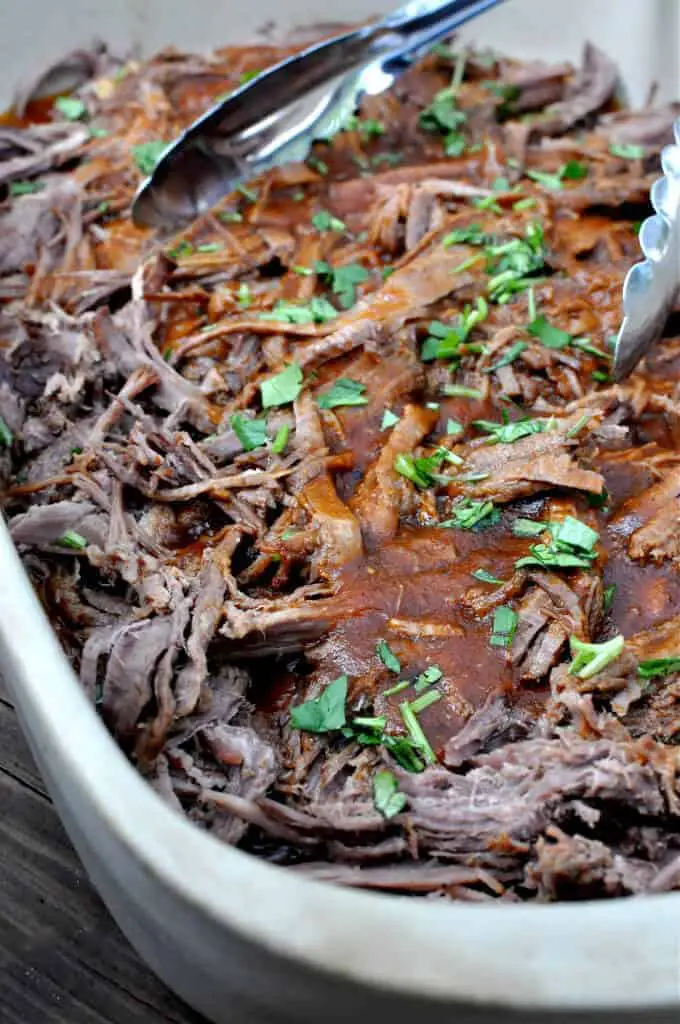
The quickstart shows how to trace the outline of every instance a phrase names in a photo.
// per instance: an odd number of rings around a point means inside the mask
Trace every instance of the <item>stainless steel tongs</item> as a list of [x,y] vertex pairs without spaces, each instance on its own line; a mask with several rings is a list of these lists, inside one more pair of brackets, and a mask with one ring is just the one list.
[[167,231],[175,230],[205,211],[240,184],[283,162],[304,160],[314,140],[331,136],[348,120],[364,94],[377,94],[387,89],[409,64],[468,20],[499,4],[502,0],[412,0],[386,17],[308,48],[275,65],[207,111],[164,151],[151,177],[144,182],[134,200],[132,211],[134,223]]

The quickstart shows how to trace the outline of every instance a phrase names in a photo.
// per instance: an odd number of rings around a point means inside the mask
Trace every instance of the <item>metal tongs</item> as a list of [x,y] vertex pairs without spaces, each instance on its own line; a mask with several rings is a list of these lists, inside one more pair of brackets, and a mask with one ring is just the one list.
[[651,188],[651,202],[656,214],[644,220],[639,233],[640,245],[646,260],[634,265],[627,274],[623,288],[623,305],[624,319],[616,340],[612,376],[617,381],[629,375],[640,360],[661,336],[679,291],[680,283],[680,117],[674,125],[675,144],[666,146],[661,153],[662,175]]
[[467,21],[497,5],[502,0],[412,0],[386,17],[308,48],[275,65],[212,107],[165,149],[151,177],[144,182],[133,201],[132,213],[135,224],[167,231],[176,230],[210,208],[233,189],[274,166],[306,158],[315,139],[327,138],[337,132],[355,111],[363,94],[377,94],[389,88],[398,76],[437,42]]

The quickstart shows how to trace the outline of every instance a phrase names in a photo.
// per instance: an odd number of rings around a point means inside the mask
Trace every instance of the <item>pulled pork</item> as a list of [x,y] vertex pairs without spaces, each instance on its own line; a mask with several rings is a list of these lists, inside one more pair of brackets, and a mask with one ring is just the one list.
[[[438,49],[379,97],[368,97],[349,125],[300,164],[279,168],[235,193],[177,237],[165,240],[130,224],[130,198],[163,146],[217,98],[292,49],[265,46],[219,50],[207,58],[168,50],[143,63],[117,61],[104,50],[73,53],[21,91],[0,129],[0,486],[7,523],[24,563],[90,698],[116,739],[163,799],[228,842],[299,872],[353,886],[471,900],[579,899],[662,891],[679,885],[680,574],[680,338],[669,335],[629,382],[614,386],[608,376],[623,278],[638,255],[636,232],[677,108],[632,112],[613,107],[617,71],[604,53],[588,45],[581,69]],[[75,90],[55,102],[38,98],[65,78]],[[457,91],[448,88],[453,65],[465,71]]]

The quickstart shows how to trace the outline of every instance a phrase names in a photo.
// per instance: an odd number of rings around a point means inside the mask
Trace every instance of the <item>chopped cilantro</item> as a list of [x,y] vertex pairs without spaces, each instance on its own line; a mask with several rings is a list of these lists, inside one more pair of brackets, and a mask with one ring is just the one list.
[[525,518],[519,517],[512,523],[512,532],[515,536],[524,538],[531,537],[531,538],[539,536],[546,532],[548,525],[546,522],[532,520]]
[[531,209],[536,206],[536,199],[533,197],[526,197],[513,203],[513,210],[517,212],[521,212],[525,210]]
[[55,544],[67,548],[75,550],[84,550],[88,545],[87,539],[79,533],[74,530],[67,530],[65,533],[56,539]]
[[327,231],[342,232],[346,229],[344,222],[334,216],[329,212],[325,210],[320,210],[313,215],[311,219],[312,224],[318,231]]
[[196,251],[199,253],[210,254],[224,250],[224,243],[220,242],[212,242],[210,243],[203,243],[198,246]]
[[385,819],[389,820],[399,814],[406,807],[407,797],[399,791],[398,781],[389,770],[384,769],[377,772],[373,778],[373,798],[376,809],[382,814]]
[[476,579],[482,582],[494,585],[502,585],[504,582],[483,568],[481,568],[472,572],[472,576]]
[[260,383],[262,404],[265,409],[276,406],[284,405],[294,401],[299,395],[302,389],[303,373],[298,364],[292,363],[279,373]]
[[387,697],[399,693],[406,689],[412,684],[407,680],[402,680],[391,687],[383,691],[382,696]]
[[458,463],[462,461],[445,447],[439,447],[430,457],[415,457],[408,453],[400,453],[395,457],[394,469],[421,488],[426,488],[437,482],[438,470],[444,461]]
[[464,432],[464,427],[460,423],[450,418],[447,421],[446,430],[446,434],[450,436],[458,436]]
[[177,260],[189,256],[193,253],[193,245],[188,241],[183,239],[179,241],[177,245],[166,251],[169,258],[176,261]]
[[293,708],[290,714],[291,727],[310,732],[319,733],[337,731],[344,727],[346,722],[345,711],[345,703],[347,698],[348,682],[347,676],[342,675],[326,687],[318,698],[311,699]]
[[[516,561],[516,568],[532,566],[556,568],[589,568],[596,557],[594,548],[599,538],[597,532],[578,520],[571,516],[566,516],[563,521],[547,523],[545,528],[550,531],[551,539],[549,544],[544,543],[533,545],[530,549],[531,554]],[[527,525],[520,528],[529,531]],[[524,520],[525,525],[530,521]]]
[[443,385],[442,394],[448,397],[459,397],[473,399],[482,399],[482,393],[479,389],[456,384]]
[[609,147],[609,152],[613,155],[623,159],[632,160],[643,159],[647,152],[644,146],[635,144],[613,143]]
[[606,614],[610,611],[615,597],[617,586],[616,584],[610,584],[605,586],[603,592],[603,613]]
[[376,653],[378,657],[388,670],[398,675],[401,670],[400,662],[394,654],[385,640],[380,640],[376,645]]
[[517,341],[506,350],[499,360],[485,371],[488,373],[494,372],[503,367],[512,364],[528,347],[526,343],[521,341]]
[[427,131],[436,134],[441,134],[446,136],[460,128],[467,119],[467,115],[457,107],[455,90],[450,86],[439,91],[431,102],[421,113],[419,119],[420,126]]
[[553,173],[540,171],[531,169],[526,170],[527,176],[541,185],[552,190],[561,190],[563,180],[581,180],[588,175],[588,170],[587,166],[575,160],[570,160],[560,166],[557,172]]
[[134,161],[141,173],[147,176],[151,175],[168,145],[167,142],[160,140],[155,140],[133,146],[130,151]]
[[356,296],[356,286],[366,281],[369,276],[368,270],[358,264],[348,264],[335,268],[330,267],[325,261],[316,261],[313,270],[330,284],[333,292],[338,296],[341,306],[346,309],[354,304]]
[[439,691],[429,690],[428,692],[424,693],[410,703],[411,710],[415,715],[419,714],[428,707],[442,699],[442,695]]
[[285,300],[278,300],[271,311],[265,311],[258,314],[259,319],[268,320],[301,325],[301,324],[322,323],[330,321],[337,316],[337,311],[328,300],[322,297],[315,296],[305,305],[289,302]]
[[488,244],[491,240],[491,236],[483,232],[481,228],[478,224],[472,224],[465,228],[455,230],[447,234],[442,240],[442,244],[446,247],[461,244],[467,244],[479,246]]
[[243,215],[237,211],[230,211],[219,211],[216,215],[220,221],[227,223],[239,223],[243,221]]
[[436,757],[428,740],[411,706],[407,701],[400,704],[400,712],[405,726],[408,732],[413,745],[426,764],[436,764]]
[[374,119],[364,119],[359,121],[357,127],[361,135],[366,139],[377,138],[385,134],[386,129],[384,125],[380,120]]
[[339,378],[328,391],[318,398],[318,407],[324,409],[330,409],[340,406],[362,406],[368,404],[368,400],[365,396],[366,386],[347,378]]
[[571,635],[570,640],[570,648],[573,660],[569,666],[569,673],[581,679],[587,679],[592,678],[620,656],[624,648],[624,635],[618,635],[610,640],[602,643],[586,643]]
[[409,737],[385,735],[382,740],[384,748],[389,752],[394,759],[404,770],[416,773],[422,771],[424,766],[420,756],[420,752],[413,741]]
[[0,416],[0,444],[7,448],[11,447],[13,440],[13,434],[9,427]]
[[419,693],[441,679],[443,675],[442,671],[438,666],[432,665],[419,674],[414,683],[414,689],[416,693]]
[[638,666],[638,675],[643,678],[651,678],[670,674],[680,672],[680,656],[675,656],[641,661]]
[[544,316],[540,315],[528,324],[527,330],[535,337],[546,347],[553,349],[561,349],[567,346],[572,340],[571,335],[567,332],[555,327],[548,322]]
[[553,422],[549,419],[536,419],[524,418],[510,423],[506,412],[503,413],[504,422],[498,423],[492,421],[480,420],[473,421],[474,427],[491,435],[488,439],[489,443],[514,443],[527,436],[544,432],[550,428]]
[[492,646],[503,647],[510,647],[517,628],[518,620],[518,615],[508,604],[495,608],[493,617],[492,634],[489,641]]
[[236,189],[243,198],[249,203],[254,204],[258,198],[258,194],[257,190],[248,187],[244,185],[239,185]]
[[329,170],[328,166],[324,161],[317,157],[313,156],[309,156],[306,161],[308,166],[312,169],[317,171],[320,175],[324,176],[328,174]]
[[250,451],[266,444],[268,438],[267,431],[267,423],[265,418],[249,418],[240,413],[235,413],[230,420],[230,424],[236,435],[246,451]]
[[467,498],[462,498],[452,506],[450,518],[439,523],[439,527],[465,529],[469,530],[486,528],[500,522],[500,512],[491,501],[480,501]]
[[249,307],[252,301],[252,297],[250,288],[248,284],[244,282],[240,282],[237,297],[238,304],[241,308],[245,309]]
[[251,70],[248,70],[241,73],[238,80],[240,87],[248,83],[257,77],[262,73],[262,69],[255,69]]
[[394,414],[390,409],[385,409],[381,422],[381,430],[386,430],[396,425],[399,421],[400,417]]
[[82,100],[76,97],[70,96],[58,96],[54,102],[54,107],[67,121],[76,121],[82,119],[87,113],[86,107]]
[[274,454],[280,454],[284,452],[288,442],[290,432],[290,428],[287,424],[283,424],[278,430],[272,443],[271,449]]
[[9,183],[8,190],[10,197],[16,197],[35,193],[44,190],[44,184],[39,181],[17,180]]

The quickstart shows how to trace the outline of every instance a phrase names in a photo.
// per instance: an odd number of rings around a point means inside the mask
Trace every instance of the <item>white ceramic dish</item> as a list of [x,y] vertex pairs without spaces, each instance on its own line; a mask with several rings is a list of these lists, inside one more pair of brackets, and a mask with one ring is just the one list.
[[[488,1024],[497,1020],[568,1022],[587,1020],[677,1022],[680,1014],[680,895],[549,906],[469,906],[360,893],[312,882],[222,845],[167,807],[127,763],[89,706],[30,587],[4,526],[0,525],[0,667],[15,700],[30,744],[75,846],[109,908],[132,943],[167,984],[216,1023],[292,1021],[414,1021]],[[4,11],[0,49],[0,90],[9,97],[11,81],[37,63],[98,35],[126,47],[138,43],[147,51],[172,42],[185,47],[245,38],[269,17],[286,26],[319,20],[319,9],[306,0],[253,0],[246,6],[195,0],[189,5],[171,5],[165,0],[130,0],[113,5],[102,0],[29,0]],[[639,101],[654,77],[667,97],[679,94],[680,5],[677,0],[572,0],[568,7],[535,0],[512,0],[503,9],[472,26],[467,35],[522,56],[575,57],[585,36],[594,38],[622,62],[631,95]],[[339,0],[333,6],[333,20],[346,20],[389,4]]]

